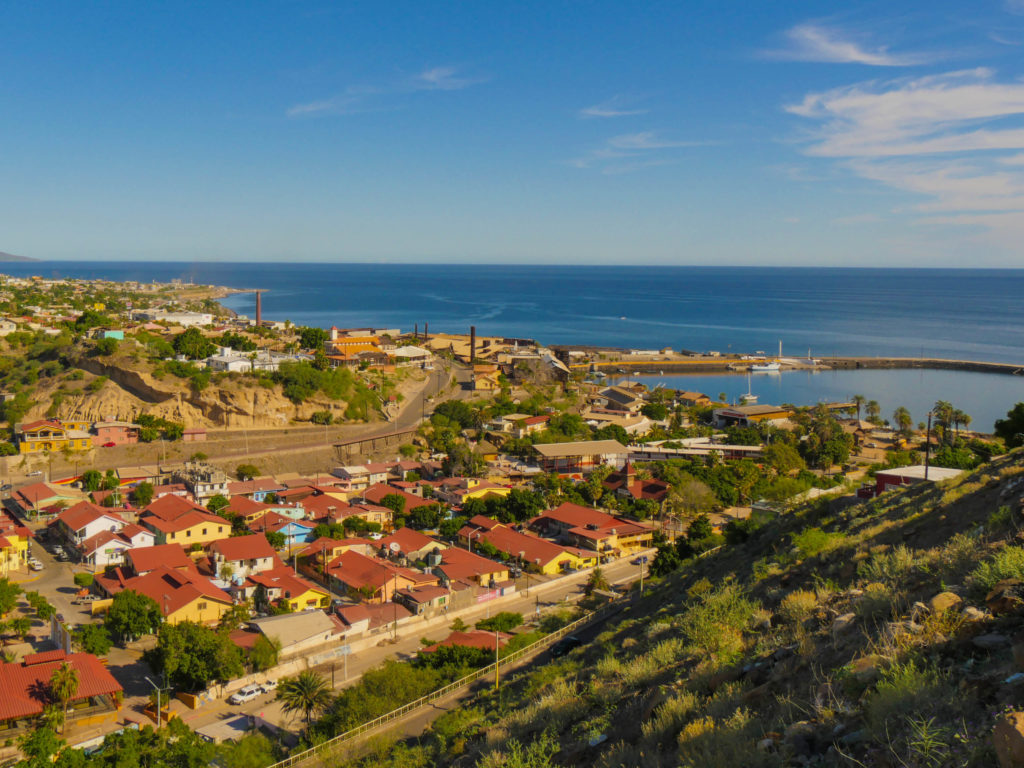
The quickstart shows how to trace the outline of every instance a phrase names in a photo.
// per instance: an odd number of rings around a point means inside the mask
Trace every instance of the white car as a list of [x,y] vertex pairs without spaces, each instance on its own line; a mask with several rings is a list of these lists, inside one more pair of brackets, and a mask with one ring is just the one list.
[[243,687],[229,697],[228,702],[235,705],[246,703],[253,700],[259,696],[262,692],[260,686],[254,684]]
[[268,679],[262,683],[261,687],[262,693],[269,693],[277,688],[277,681],[272,679]]
[[37,559],[33,558],[28,561],[28,565],[31,570],[35,571],[39,571],[43,570],[44,566],[42,562]]

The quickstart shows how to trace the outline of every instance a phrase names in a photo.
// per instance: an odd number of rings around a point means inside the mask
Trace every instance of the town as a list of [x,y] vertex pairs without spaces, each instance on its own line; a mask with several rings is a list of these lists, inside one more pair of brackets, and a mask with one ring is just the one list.
[[[509,338],[395,329],[309,329],[244,317],[220,318],[213,307],[160,299],[140,311],[139,287],[71,281],[6,281],[7,308],[33,294],[32,315],[8,319],[6,345],[27,350],[37,377],[9,377],[4,414],[10,428],[0,525],[0,594],[8,645],[0,673],[10,697],[0,720],[11,759],[40,724],[57,729],[72,747],[95,748],[126,728],[185,726],[205,743],[235,745],[259,738],[268,763],[359,723],[329,701],[398,669],[430,668],[439,687],[489,663],[564,652],[581,641],[563,629],[600,620],[602,610],[632,599],[688,561],[728,547],[799,504],[825,499],[841,509],[904,487],[942,483],[1006,452],[1002,439],[968,432],[970,417],[948,403],[936,403],[933,423],[914,427],[903,408],[883,419],[875,402],[858,395],[840,403],[766,405],[594,376],[591,355]],[[262,436],[269,452],[217,453],[219,436],[234,424],[202,408],[206,387],[244,388],[248,379],[281,389],[292,408],[285,431]],[[122,410],[90,420],[104,405],[89,402],[115,386],[117,360],[158,367],[189,383],[194,408],[170,410],[159,392],[117,399]],[[308,471],[263,471],[288,449]],[[59,340],[67,362],[46,372],[47,338]],[[64,376],[43,414],[37,383]],[[314,450],[289,444],[305,428],[321,436]],[[362,714],[369,721],[407,703],[393,698]],[[324,445],[320,429],[352,426]],[[46,306],[47,290],[61,300]]]

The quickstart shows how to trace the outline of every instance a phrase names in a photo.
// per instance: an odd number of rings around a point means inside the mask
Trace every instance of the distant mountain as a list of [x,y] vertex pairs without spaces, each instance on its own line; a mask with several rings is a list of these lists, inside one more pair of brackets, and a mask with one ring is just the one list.
[[39,261],[33,258],[15,255],[3,252],[0,252],[0,262],[28,262]]

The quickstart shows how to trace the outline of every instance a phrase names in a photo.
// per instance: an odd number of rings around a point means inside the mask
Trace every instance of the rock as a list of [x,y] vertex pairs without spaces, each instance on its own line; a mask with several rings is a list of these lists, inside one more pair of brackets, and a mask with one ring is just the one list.
[[973,638],[972,643],[975,647],[984,650],[992,650],[1009,644],[1010,640],[1004,635],[997,633],[989,633]]
[[851,665],[851,672],[855,679],[862,684],[868,685],[874,682],[878,679],[880,672],[878,667],[881,657],[873,654],[857,658]]
[[809,721],[798,721],[788,725],[783,734],[784,739],[796,755],[808,756],[815,753],[816,731],[815,726]]
[[847,591],[846,594],[849,597],[859,597],[864,594],[864,590],[858,588],[854,588]]
[[842,634],[856,627],[856,614],[851,612],[839,616],[833,621],[832,628],[833,635],[837,635]]
[[770,751],[774,747],[775,743],[774,739],[769,737],[763,739],[758,742],[757,746],[760,751]]
[[932,614],[940,614],[957,607],[961,605],[963,601],[961,597],[949,591],[944,591],[933,596],[928,602],[928,607]]
[[961,611],[961,616],[965,623],[975,623],[985,621],[988,617],[987,613],[973,606],[968,606]]
[[762,703],[768,700],[773,694],[772,683],[766,682],[743,693],[742,698],[743,702],[749,705],[754,705]]
[[1000,768],[1024,768],[1024,712],[1017,711],[1006,714],[997,721],[993,733],[993,742],[999,763]]
[[862,743],[866,738],[866,733],[862,730],[855,730],[840,737],[839,740],[843,745],[848,746],[856,745]]
[[670,696],[664,685],[659,687],[651,691],[644,697],[641,714],[641,720],[645,722],[653,716],[656,710],[669,700]]
[[1006,579],[997,583],[985,598],[986,606],[994,615],[1019,613],[1024,607],[1024,584],[1018,579]]

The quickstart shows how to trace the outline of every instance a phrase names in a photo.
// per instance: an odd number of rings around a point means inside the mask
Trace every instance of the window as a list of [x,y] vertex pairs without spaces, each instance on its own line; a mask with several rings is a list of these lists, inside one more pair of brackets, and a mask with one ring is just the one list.
[[207,530],[205,527],[202,531],[202,535],[207,535]]
[[189,531],[186,531],[186,537],[191,537],[191,530],[187,530]]
[[207,602],[199,602],[197,605],[197,609],[201,611],[206,610],[207,606]]

